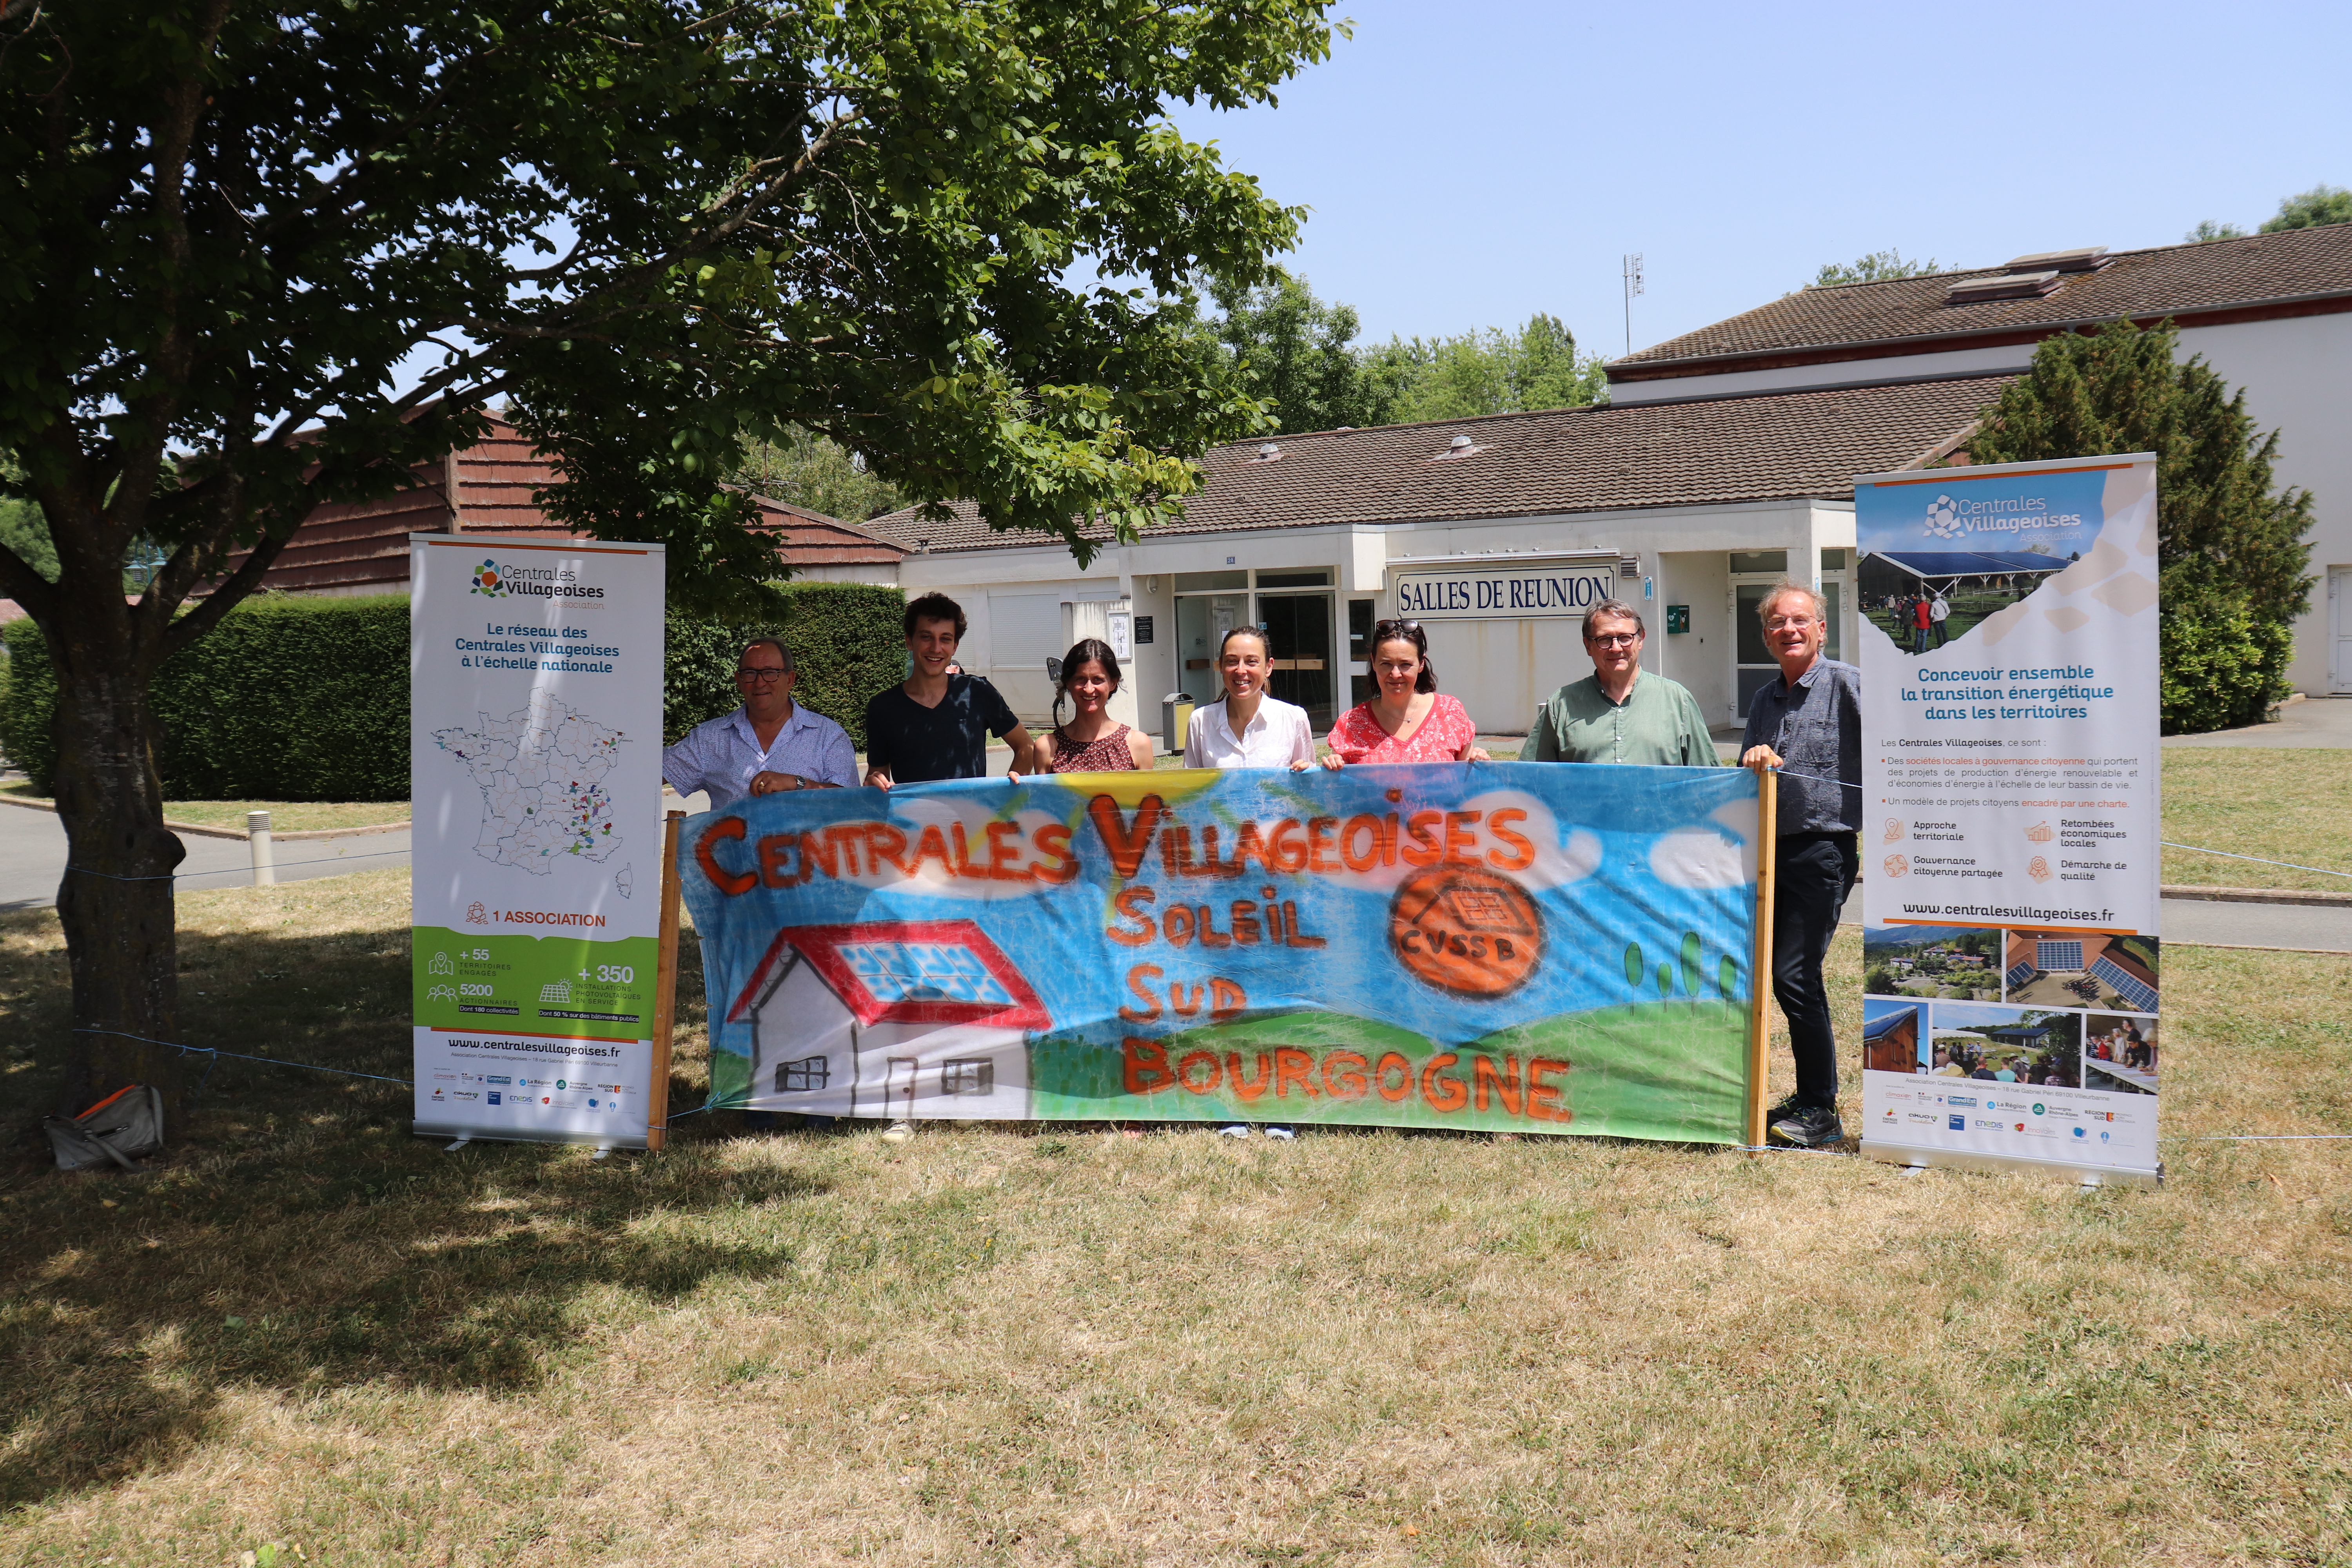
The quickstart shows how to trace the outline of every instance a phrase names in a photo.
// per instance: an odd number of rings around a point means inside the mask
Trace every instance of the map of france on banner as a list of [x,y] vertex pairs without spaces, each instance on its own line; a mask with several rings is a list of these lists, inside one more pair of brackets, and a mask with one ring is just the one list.
[[1307,773],[1169,771],[772,795],[685,824],[685,891],[702,948],[711,1013],[713,1101],[822,1115],[933,1119],[1326,1121],[1739,1142],[1746,1096],[1755,889],[1756,781],[1743,770],[1459,763]]

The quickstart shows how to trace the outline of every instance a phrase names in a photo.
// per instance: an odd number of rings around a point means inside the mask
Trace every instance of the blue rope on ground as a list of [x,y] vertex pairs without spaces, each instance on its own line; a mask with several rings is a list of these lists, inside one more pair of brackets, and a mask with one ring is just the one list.
[[173,1048],[184,1054],[194,1053],[207,1054],[216,1058],[223,1057],[389,1082],[413,1088],[413,1081],[292,1060],[226,1051],[216,1047],[192,1047],[181,1043],[159,1040],[128,1032],[100,1027],[77,1026],[72,1032],[107,1035]]
[[[124,877],[68,863],[66,869],[106,879],[128,882],[165,879],[173,880],[212,876],[246,875],[246,868],[233,867],[143,877]],[[355,859],[409,854],[409,849],[396,849],[276,863],[271,869],[284,869],[305,865],[352,861]]]

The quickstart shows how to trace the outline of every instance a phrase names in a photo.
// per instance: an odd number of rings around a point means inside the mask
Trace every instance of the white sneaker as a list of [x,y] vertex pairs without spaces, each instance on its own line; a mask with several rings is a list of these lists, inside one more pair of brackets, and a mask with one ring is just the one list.
[[1284,1125],[1268,1125],[1263,1129],[1265,1137],[1283,1141],[1295,1141],[1297,1135],[1293,1128]]
[[884,1142],[894,1143],[901,1143],[910,1141],[915,1135],[915,1131],[910,1121],[902,1119],[892,1121],[881,1135]]
[[1246,1139],[1252,1136],[1252,1128],[1247,1124],[1232,1124],[1220,1129],[1220,1135],[1238,1139]]

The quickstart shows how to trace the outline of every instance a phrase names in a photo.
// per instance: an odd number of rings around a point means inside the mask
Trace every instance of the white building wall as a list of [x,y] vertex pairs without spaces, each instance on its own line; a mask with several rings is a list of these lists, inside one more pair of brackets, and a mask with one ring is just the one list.
[[2296,625],[2296,658],[2289,676],[2298,690],[2314,695],[2352,690],[2352,672],[2335,655],[2327,597],[2329,567],[2352,565],[2352,312],[2184,330],[2182,352],[2199,353],[2225,382],[2245,389],[2247,411],[2261,429],[2281,432],[2276,482],[2308,489],[2314,496],[2311,570],[2317,578],[2311,609]]
[[1900,382],[1931,377],[2007,374],[2023,370],[2032,358],[2033,344],[2023,344],[1835,362],[1764,370],[1728,372],[1611,384],[1610,399],[1612,405],[1729,396],[1877,382]]
[[[1010,614],[1036,619],[1067,601],[1115,599],[1124,591],[1135,613],[1154,617],[1154,642],[1138,647],[1129,682],[1141,726],[1157,731],[1160,697],[1180,688],[1173,586],[1177,573],[1328,567],[1334,571],[1341,621],[1336,654],[1345,661],[1344,603],[1349,596],[1374,595],[1380,615],[1393,611],[1392,563],[1441,556],[1475,566],[1484,557],[1599,551],[1639,559],[1641,575],[1618,578],[1618,596],[1639,603],[1650,629],[1644,662],[1693,689],[1712,722],[1731,718],[1734,649],[1725,604],[1731,551],[1789,550],[1793,576],[1816,581],[1819,550],[1854,546],[1852,504],[1798,500],[1413,524],[1312,528],[1161,538],[1104,552],[1083,573],[1060,548],[1033,547],[917,554],[901,564],[901,583],[910,597],[936,589],[961,602],[973,626],[961,649],[963,668],[990,677],[1024,721],[1042,721],[1051,709],[1052,688],[1034,645],[1008,658],[1003,624]],[[1559,686],[1590,674],[1578,620],[1497,617],[1477,622],[1432,621],[1426,626],[1444,689],[1461,699],[1483,731],[1523,733],[1538,703]],[[1664,628],[1667,603],[1692,605],[1693,633],[1669,638]],[[1643,578],[1654,584],[1654,597],[1643,599]],[[1344,708],[1344,673],[1336,688]]]

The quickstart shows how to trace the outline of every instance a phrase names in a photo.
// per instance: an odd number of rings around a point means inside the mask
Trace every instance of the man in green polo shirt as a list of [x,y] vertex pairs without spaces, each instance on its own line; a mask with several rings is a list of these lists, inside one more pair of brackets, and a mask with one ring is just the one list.
[[1522,760],[1652,765],[1717,766],[1719,762],[1699,705],[1684,686],[1639,666],[1646,629],[1637,610],[1624,602],[1608,599],[1588,612],[1583,622],[1584,644],[1595,668],[1592,676],[1560,687],[1536,714]]

